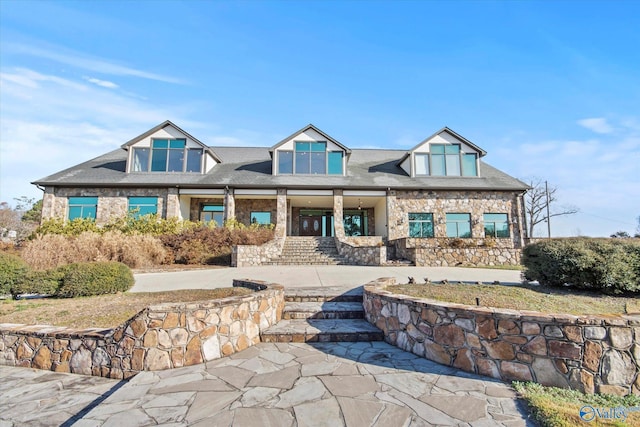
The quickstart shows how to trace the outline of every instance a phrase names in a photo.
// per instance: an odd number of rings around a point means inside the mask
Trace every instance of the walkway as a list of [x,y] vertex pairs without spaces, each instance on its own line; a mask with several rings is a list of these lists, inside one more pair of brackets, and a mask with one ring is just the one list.
[[408,277],[412,277],[420,284],[427,278],[435,282],[440,280],[492,283],[496,281],[507,284],[521,283],[521,271],[472,268],[446,267],[342,266],[262,266],[260,267],[225,268],[155,273],[145,273],[135,274],[136,283],[133,288],[132,292],[148,292],[181,289],[208,289],[232,286],[232,279],[250,278],[283,284],[286,288],[299,287],[334,287],[353,288],[382,277],[396,277],[399,283],[407,283]]
[[279,344],[263,343],[232,356],[205,364],[165,371],[143,372],[127,382],[18,368],[0,367],[0,426],[34,425],[93,426],[144,426],[155,425],[188,426],[390,426],[532,426],[508,385],[439,365],[381,342],[367,343]]

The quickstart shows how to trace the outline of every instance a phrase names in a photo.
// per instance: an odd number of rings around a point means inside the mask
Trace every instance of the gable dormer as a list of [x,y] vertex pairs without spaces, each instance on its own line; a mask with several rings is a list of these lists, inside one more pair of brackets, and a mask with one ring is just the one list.
[[444,127],[417,145],[404,155],[398,164],[410,177],[441,176],[453,176],[474,177],[479,176],[479,159],[487,154],[484,150],[448,128]]
[[217,164],[221,162],[212,150],[204,144],[168,120],[155,127],[124,144],[122,148],[128,150],[127,163],[127,173],[148,172],[155,173],[159,172],[190,173],[207,173]]
[[272,175],[345,175],[347,163],[351,150],[314,126],[310,124],[286,138],[270,148],[272,160]]

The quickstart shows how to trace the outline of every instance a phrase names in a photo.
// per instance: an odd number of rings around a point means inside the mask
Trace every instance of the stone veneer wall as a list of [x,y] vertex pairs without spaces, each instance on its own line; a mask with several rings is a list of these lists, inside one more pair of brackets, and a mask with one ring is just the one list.
[[[443,266],[470,265],[478,266],[487,265],[519,265],[521,260],[521,249],[511,247],[511,239],[470,239],[404,238],[393,241],[396,255],[414,262],[416,266],[428,266],[439,267]],[[451,247],[452,240],[463,243],[467,247]]]
[[237,245],[232,247],[231,266],[234,267],[239,267],[258,266],[270,261],[274,258],[277,258],[282,252],[285,241],[285,238],[274,238],[274,239],[262,245]]
[[439,302],[390,293],[385,288],[396,283],[394,278],[382,278],[364,286],[364,305],[366,319],[384,332],[386,341],[398,347],[439,363],[471,372],[504,380],[535,381],[544,385],[578,389],[587,393],[640,394],[640,316],[580,316],[547,314],[536,312],[486,308]]
[[385,263],[387,259],[387,247],[383,245],[383,239],[379,236],[365,236],[363,237],[351,237],[335,238],[336,247],[340,255],[347,260],[350,264],[359,265],[381,265]]
[[142,370],[160,370],[202,363],[235,353],[260,342],[260,331],[276,323],[281,319],[284,306],[284,292],[282,286],[251,280],[234,280],[233,285],[246,287],[256,290],[254,294],[209,301],[182,304],[168,303],[149,307],[115,329],[102,330],[98,329],[78,330],[41,325],[31,326],[8,324],[0,324],[0,364],[121,379],[129,378]]
[[121,217],[126,215],[128,211],[128,197],[158,197],[157,212],[163,217],[169,218],[180,215],[179,202],[176,189],[158,188],[123,188],[119,189],[107,188],[59,188],[47,187],[43,199],[42,219],[56,218],[67,218],[68,208],[68,197],[98,197],[97,214],[96,222],[100,224],[106,223],[114,217]]
[[446,237],[446,213],[470,213],[472,223],[472,237],[476,239],[484,238],[483,213],[507,213],[510,224],[510,239],[497,239],[500,246],[507,246],[511,248],[522,248],[522,232],[520,205],[517,192],[471,191],[430,191],[426,190],[404,191],[391,191],[388,196],[388,208],[389,240],[393,241],[405,238],[409,235],[408,214],[417,212],[432,213],[434,222],[434,233],[437,239]]

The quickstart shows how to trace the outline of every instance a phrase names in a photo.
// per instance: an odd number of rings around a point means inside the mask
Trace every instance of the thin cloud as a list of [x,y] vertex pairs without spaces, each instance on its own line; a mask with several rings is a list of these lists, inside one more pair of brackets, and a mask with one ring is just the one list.
[[83,77],[85,80],[98,86],[111,89],[116,89],[119,87],[117,84],[110,81],[87,77]]
[[4,50],[8,52],[27,55],[47,59],[68,65],[95,72],[106,74],[122,76],[129,76],[175,84],[185,84],[186,82],[181,79],[148,72],[116,64],[103,59],[89,57],[81,53],[72,51],[58,47],[44,49],[37,47],[19,43],[8,43],[3,46]]
[[588,118],[577,121],[577,123],[581,126],[594,132],[600,134],[609,134],[613,132],[614,128],[608,123],[606,118]]

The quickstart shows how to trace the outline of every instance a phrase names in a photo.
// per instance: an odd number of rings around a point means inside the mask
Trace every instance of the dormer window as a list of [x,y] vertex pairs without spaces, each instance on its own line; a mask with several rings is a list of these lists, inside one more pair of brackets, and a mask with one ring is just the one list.
[[415,153],[415,176],[477,176],[477,153],[462,153],[460,144],[430,144],[430,153]]
[[133,166],[132,171],[137,172],[202,172],[203,149],[199,148],[189,148],[186,143],[186,139],[182,138],[177,139],[152,139],[151,144],[151,148],[145,147],[133,147]]
[[296,141],[294,145],[294,151],[286,150],[278,150],[278,174],[335,175],[344,175],[344,155],[343,151],[330,151],[328,150],[326,141]]

